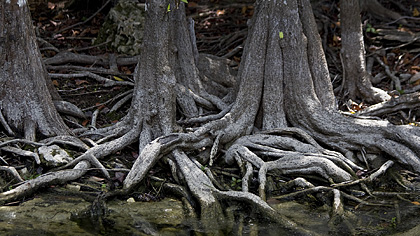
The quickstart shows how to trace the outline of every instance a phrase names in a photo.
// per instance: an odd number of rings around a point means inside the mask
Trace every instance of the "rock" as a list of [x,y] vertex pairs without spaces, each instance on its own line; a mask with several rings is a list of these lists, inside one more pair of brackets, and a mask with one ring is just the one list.
[[52,166],[55,167],[63,165],[69,163],[72,159],[67,152],[63,149],[56,145],[53,145],[49,146],[42,146],[38,148],[38,152],[42,159],[48,166]]
[[136,200],[132,197],[130,198],[129,199],[128,197],[127,202],[132,203],[136,202],[134,201]]
[[106,20],[101,28],[98,36],[94,43],[99,44],[105,42],[110,42],[109,46],[121,53],[131,55],[138,55],[140,52],[141,44],[143,37],[143,32],[145,17],[144,4],[138,3],[138,1],[128,0],[120,0],[116,6],[110,10]]

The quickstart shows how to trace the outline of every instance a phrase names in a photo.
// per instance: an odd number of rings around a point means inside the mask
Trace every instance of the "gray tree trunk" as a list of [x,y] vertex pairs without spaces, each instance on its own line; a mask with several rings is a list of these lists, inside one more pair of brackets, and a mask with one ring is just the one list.
[[370,80],[370,75],[366,72],[365,57],[365,53],[362,28],[359,3],[359,0],[343,0],[340,2],[341,28],[342,47],[341,52],[343,63],[343,83],[342,85],[343,97],[347,97],[355,101],[358,99],[364,100],[370,103],[379,103],[387,100],[391,97],[384,91],[374,87],[373,86]]
[[[309,0],[288,0],[286,1],[257,1],[255,13],[238,76],[241,82],[237,99],[230,113],[224,119],[228,124],[224,131],[223,141],[228,142],[244,135],[251,134],[256,125],[255,118],[259,109],[263,119],[262,129],[291,126],[305,130],[319,141],[346,155],[351,158],[354,152],[359,152],[363,149],[368,152],[377,153],[382,150],[398,161],[420,172],[420,144],[419,140],[420,128],[405,126],[393,126],[387,122],[346,117],[337,110],[325,59],[322,52],[322,48],[316,28],[311,6]],[[356,59],[350,58],[362,62],[359,53]],[[271,94],[265,94],[265,91],[272,91]],[[274,82],[270,82],[268,78],[272,78]],[[276,60],[275,64],[269,61]],[[284,35],[281,39],[280,32]]]
[[22,0],[1,0],[0,9],[0,89],[0,112],[4,118],[2,123],[5,129],[10,133],[23,133],[26,139],[34,140],[36,135],[36,130],[45,136],[49,136],[66,134],[70,132],[55,109],[46,84],[47,74],[41,59],[41,55],[35,40],[36,39],[26,1]]

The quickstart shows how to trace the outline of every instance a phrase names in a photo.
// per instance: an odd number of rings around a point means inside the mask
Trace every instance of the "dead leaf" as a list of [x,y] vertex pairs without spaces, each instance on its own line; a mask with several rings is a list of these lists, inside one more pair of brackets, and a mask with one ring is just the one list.
[[58,81],[57,80],[53,80],[52,82],[54,86],[58,87],[59,85]]
[[116,76],[113,76],[114,79],[118,81],[125,81],[121,78]]
[[122,68],[121,66],[121,71],[125,74],[129,75],[133,73],[131,71],[128,67],[124,66]]
[[90,32],[91,34],[96,35],[99,33],[99,29],[91,29]]
[[416,205],[420,205],[420,202],[415,201],[410,203],[412,203],[412,204]]
[[48,8],[52,10],[55,9],[56,5],[54,3],[48,2]]
[[194,8],[198,7],[198,4],[195,2],[191,2],[191,0],[188,4],[189,9],[190,8]]
[[416,8],[414,8],[413,11],[413,16],[416,17],[420,15],[420,13],[418,9]]
[[106,179],[94,176],[90,176],[92,177],[89,177],[88,181],[97,182],[101,182],[105,180]]
[[247,10],[247,6],[243,6],[241,10],[242,15],[245,15]]
[[53,20],[61,20],[65,19],[65,16],[63,12],[61,10],[57,15],[53,17]]
[[86,83],[88,84],[89,82],[86,80],[82,80],[76,79],[75,81],[76,85],[80,85]]
[[88,124],[89,120],[84,120],[82,123],[83,126],[86,126]]

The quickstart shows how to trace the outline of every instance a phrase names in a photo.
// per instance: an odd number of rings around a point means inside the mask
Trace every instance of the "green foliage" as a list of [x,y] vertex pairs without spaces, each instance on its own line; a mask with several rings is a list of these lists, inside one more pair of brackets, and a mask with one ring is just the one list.
[[282,38],[283,40],[284,36],[283,32],[279,32],[279,36],[281,40]]
[[377,32],[375,28],[370,24],[367,24],[366,27],[366,32],[369,33],[370,32],[376,34]]
[[234,177],[232,177],[231,188],[234,190],[241,190],[241,181],[243,180],[239,179],[238,179]]
[[397,218],[396,217],[392,217],[390,224],[390,225],[392,228],[396,228],[397,224]]
[[29,180],[34,179],[40,176],[40,174],[30,174],[32,175],[24,176],[25,181],[26,180]]
[[[184,3],[188,4],[188,1],[186,0],[175,0],[176,7],[178,10],[180,2],[184,2]],[[167,7],[167,12],[170,12],[171,11],[171,7],[169,3]]]

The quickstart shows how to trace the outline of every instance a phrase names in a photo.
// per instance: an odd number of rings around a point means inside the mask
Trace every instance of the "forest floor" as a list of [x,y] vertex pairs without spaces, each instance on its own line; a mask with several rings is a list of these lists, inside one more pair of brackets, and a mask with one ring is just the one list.
[[[381,2],[383,6],[405,17],[399,21],[375,18],[369,13],[362,13],[363,29],[367,54],[368,70],[374,79],[374,85],[386,91],[395,97],[405,93],[413,93],[420,90],[420,2],[411,0]],[[30,8],[34,25],[38,36],[41,53],[45,60],[53,57],[60,52],[69,52],[79,55],[90,55],[102,59],[114,54],[118,57],[133,56],[120,54],[106,44],[94,45],[93,43],[106,19],[111,6],[107,1],[97,0],[70,6],[66,7],[67,1],[30,1]],[[64,100],[71,102],[81,108],[86,118],[78,119],[67,117],[66,121],[70,128],[90,127],[99,128],[115,123],[126,114],[130,104],[129,100],[115,112],[109,112],[132,87],[131,83],[137,60],[131,62],[112,70],[109,65],[102,65],[98,62],[89,64],[69,61],[60,65],[47,64],[47,71],[52,74],[71,74],[83,70],[90,71],[110,80],[117,81],[117,85],[105,87],[103,83],[88,76],[64,78],[52,78],[53,83]],[[241,59],[243,45],[247,35],[247,22],[252,16],[254,11],[253,0],[229,1],[207,0],[190,0],[187,9],[187,14],[194,19],[198,50],[202,53],[212,54],[230,59],[232,68],[237,69]],[[341,45],[340,34],[339,6],[338,1],[317,1],[313,6],[329,67],[331,77],[340,109],[346,112],[354,113],[367,108],[370,104],[360,101],[345,101],[338,96],[342,79],[342,65],[339,54]],[[420,109],[409,109],[383,114],[380,118],[386,119],[395,124],[420,124]],[[130,150],[124,150],[126,163],[132,163],[138,155],[137,147]],[[392,76],[396,77],[401,85],[401,89],[396,89]],[[116,181],[117,186],[122,181],[122,177]],[[406,24],[401,24],[401,20],[407,20]],[[103,6],[102,10],[98,11]]]
[[[386,91],[395,97],[420,90],[420,23],[418,18],[420,14],[420,2],[412,0],[399,1],[381,1],[383,6],[400,14],[403,18],[399,21],[375,18],[369,13],[362,13],[363,28],[365,41],[367,67],[372,76],[374,85]],[[94,56],[106,56],[110,54],[125,55],[118,54],[113,48],[106,46],[96,46],[92,44],[105,20],[110,7],[105,7],[100,13],[95,13],[98,7],[85,5],[74,6],[70,9],[64,8],[66,1],[39,1],[30,5],[33,18],[39,37],[45,40],[61,52],[65,51]],[[252,17],[254,9],[252,0],[232,1],[197,0],[189,2],[186,13],[195,20],[195,26],[197,41],[197,45],[199,52],[228,58],[232,60],[232,66],[236,67],[240,63],[242,52],[242,47],[247,34],[247,21]],[[364,109],[370,105],[362,101],[345,101],[339,97],[339,92],[342,81],[342,66],[339,53],[341,47],[339,9],[338,1],[317,1],[314,5],[314,11],[317,21],[329,67],[331,79],[336,93],[340,109],[353,113]],[[99,105],[128,88],[117,86],[105,89],[94,80],[83,78],[69,78],[52,81],[64,99],[74,103],[86,112],[86,116],[90,117],[96,108],[101,107],[105,113],[116,100],[108,103],[103,106]],[[386,114],[382,117],[395,124],[415,123],[420,115],[419,110],[415,109]],[[124,78],[103,74],[111,79],[130,79],[136,64],[132,64],[118,68]],[[98,121],[98,126],[106,125],[116,121],[122,114],[114,116],[99,116]],[[52,57],[58,53],[41,43],[42,54],[46,58]],[[49,69],[49,73],[69,73],[69,68],[54,69]],[[401,88],[396,88],[392,76],[400,80]],[[81,125],[86,125],[90,122],[86,119]],[[94,17],[81,25],[87,18]],[[406,20],[407,24],[401,24],[402,20]],[[102,1],[90,1],[97,4]],[[67,26],[72,28],[63,31]],[[87,67],[94,65],[83,65]]]

